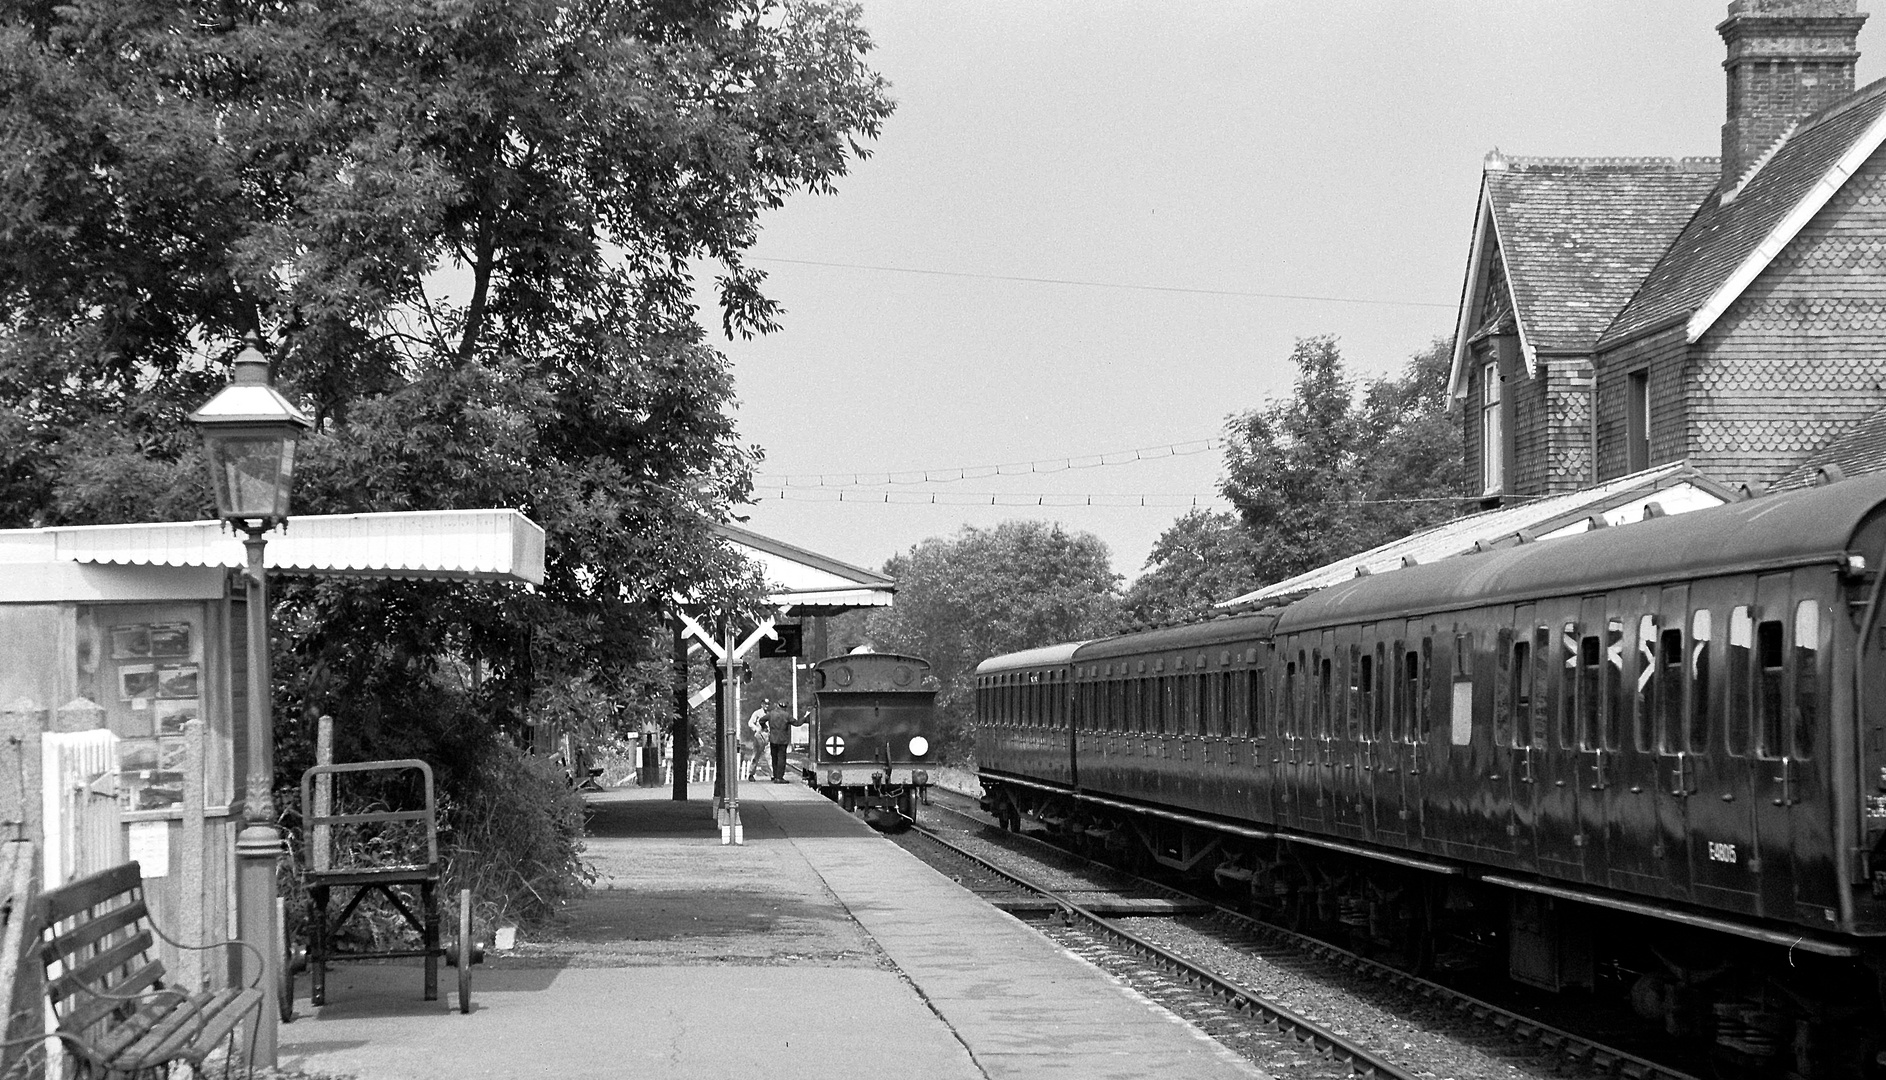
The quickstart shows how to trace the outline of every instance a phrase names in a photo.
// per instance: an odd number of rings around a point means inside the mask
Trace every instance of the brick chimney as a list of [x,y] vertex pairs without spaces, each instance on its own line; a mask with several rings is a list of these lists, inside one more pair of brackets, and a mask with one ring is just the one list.
[[1727,47],[1727,120],[1722,129],[1722,174],[1725,182],[1733,185],[1792,124],[1853,92],[1858,32],[1868,16],[1857,12],[1857,0],[1733,0],[1727,18],[1717,28]]

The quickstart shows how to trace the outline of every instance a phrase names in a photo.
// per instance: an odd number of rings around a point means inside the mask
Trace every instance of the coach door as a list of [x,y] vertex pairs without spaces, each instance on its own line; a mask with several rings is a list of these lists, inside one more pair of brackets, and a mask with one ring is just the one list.
[[1346,835],[1359,838],[1365,834],[1361,789],[1362,762],[1361,717],[1364,701],[1363,679],[1365,663],[1356,627],[1344,627],[1335,635],[1334,707],[1327,746],[1330,752],[1324,764],[1329,813],[1333,828]]
[[1803,571],[1796,574],[1791,597],[1786,575],[1765,576],[1758,584],[1755,661],[1756,750],[1761,771],[1757,774],[1756,827],[1764,915],[1793,920],[1832,921],[1837,904],[1836,891],[1840,868],[1833,864],[1829,815],[1812,813],[1812,807],[1825,806],[1829,798],[1823,773],[1827,757],[1827,639],[1832,627],[1814,588],[1814,572]]
[[[1618,753],[1606,756],[1603,795],[1606,809],[1605,856],[1610,885],[1650,895],[1667,895],[1672,891],[1665,879],[1670,870],[1662,823],[1663,805],[1672,798],[1662,792],[1658,730],[1662,637],[1665,627],[1659,591],[1633,590],[1620,598],[1626,624],[1625,646],[1628,708]],[[1580,666],[1589,665],[1592,650],[1600,647],[1594,628],[1584,626],[1580,640]],[[1683,615],[1679,612],[1674,629],[1680,635]]]
[[1750,764],[1749,692],[1752,686],[1751,648],[1754,632],[1750,609],[1733,580],[1701,583],[1693,588],[1689,643],[1689,712],[1686,779],[1690,792],[1687,802],[1690,870],[1694,899],[1711,905],[1751,913],[1756,909],[1755,879],[1747,867],[1753,852],[1754,785]]

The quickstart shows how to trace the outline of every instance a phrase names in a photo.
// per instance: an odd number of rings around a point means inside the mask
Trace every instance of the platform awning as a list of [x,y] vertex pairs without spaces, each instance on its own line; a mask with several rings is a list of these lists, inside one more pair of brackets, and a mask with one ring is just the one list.
[[[542,528],[512,508],[292,517],[285,528],[269,533],[264,558],[269,569],[291,574],[463,581],[511,581],[541,584],[544,578],[545,535]],[[241,567],[246,561],[240,536],[217,520],[0,530],[0,565],[58,562],[185,567]]]
[[739,527],[721,524],[713,528],[742,554],[760,565],[767,581],[774,586],[768,602],[797,616],[828,615],[859,608],[892,606],[896,582],[886,575],[835,560],[803,548],[767,537]]
[[1214,605],[1219,609],[1240,608],[1282,601],[1366,574],[1391,572],[1405,565],[1404,560],[1421,563],[1519,543],[1522,532],[1532,539],[1547,539],[1586,531],[1593,516],[1602,516],[1609,526],[1642,520],[1650,503],[1661,513],[1674,514],[1730,502],[1738,495],[1684,462],[1675,462],[1621,477],[1595,486],[1467,516],[1427,529]]

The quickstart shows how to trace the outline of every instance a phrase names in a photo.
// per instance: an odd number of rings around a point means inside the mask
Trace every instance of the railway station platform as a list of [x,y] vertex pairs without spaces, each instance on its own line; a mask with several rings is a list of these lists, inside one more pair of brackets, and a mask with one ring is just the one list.
[[442,969],[440,1001],[424,1003],[416,964],[349,964],[330,969],[328,1004],[312,1009],[302,975],[298,1019],[280,1029],[281,1068],[370,1080],[643,1077],[827,1080],[833,1076],[919,1076],[929,1080],[999,1080],[1034,1078],[1205,1080],[1267,1076],[1194,1028],[930,868],[806,786],[761,783],[741,785],[744,846],[721,846],[705,790],[689,802],[673,802],[667,789],[626,789],[592,795],[589,853],[600,877],[556,935],[492,957],[474,969],[471,1014],[457,1013],[452,970]]

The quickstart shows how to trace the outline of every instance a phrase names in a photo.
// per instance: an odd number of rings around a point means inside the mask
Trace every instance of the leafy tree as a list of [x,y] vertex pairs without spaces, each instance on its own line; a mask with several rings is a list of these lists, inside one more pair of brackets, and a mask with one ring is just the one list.
[[1181,516],[1157,539],[1145,563],[1147,571],[1127,589],[1122,603],[1126,615],[1139,622],[1153,624],[1187,620],[1208,613],[1212,605],[1255,588],[1261,579],[1253,540],[1238,517],[1229,512],[1194,509]]
[[695,320],[692,268],[714,265],[722,331],[748,335],[773,329],[780,311],[745,258],[762,214],[796,191],[829,192],[891,111],[856,5],[822,0],[203,0],[20,0],[0,12],[0,138],[9,166],[0,172],[0,525],[202,517],[211,505],[185,415],[226,381],[225,365],[248,332],[270,341],[279,384],[320,422],[303,447],[296,509],[306,513],[495,506],[519,507],[547,529],[547,580],[541,589],[327,581],[284,588],[277,608],[281,767],[295,768],[304,718],[326,710],[343,719],[343,754],[434,757],[446,783],[473,783],[484,740],[543,721],[623,725],[666,704],[647,695],[647,665],[666,648],[658,609],[682,581],[699,596],[750,597],[759,583],[708,531],[745,497],[757,451],[737,441],[730,369]]
[[973,715],[973,672],[985,658],[1018,650],[1112,633],[1118,618],[1118,575],[1112,572],[1106,543],[1089,533],[1065,531],[1058,523],[1017,519],[986,529],[966,526],[951,538],[929,538],[885,563],[884,572],[898,581],[895,606],[869,614],[866,631],[869,644],[879,651],[913,654],[929,660],[942,686],[938,699],[947,724],[945,754],[957,758],[967,751]]
[[1292,395],[1230,419],[1223,494],[1233,503],[1249,539],[1244,552],[1257,573],[1250,587],[1284,579],[1455,516],[1466,486],[1457,429],[1445,410],[1451,343],[1440,339],[1412,358],[1400,377],[1376,379],[1360,389],[1346,376],[1334,337],[1300,338],[1290,358],[1299,371]]

